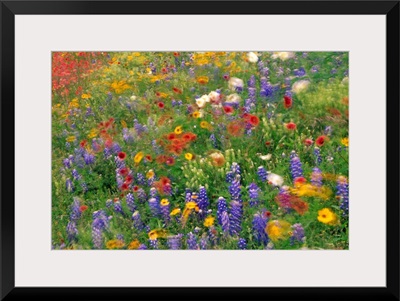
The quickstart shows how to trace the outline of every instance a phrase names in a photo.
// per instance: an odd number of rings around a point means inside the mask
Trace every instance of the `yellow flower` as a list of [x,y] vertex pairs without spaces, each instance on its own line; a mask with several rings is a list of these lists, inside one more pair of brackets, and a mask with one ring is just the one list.
[[79,106],[78,100],[79,99],[75,98],[69,103],[69,108],[78,108]]
[[265,231],[271,240],[275,242],[279,240],[284,240],[290,237],[290,233],[291,227],[290,223],[287,222],[283,220],[275,220],[268,222],[268,223],[265,229]]
[[209,227],[213,226],[215,218],[211,216],[209,216],[205,219],[204,224],[205,227]]
[[323,209],[318,211],[318,221],[319,221],[325,224],[332,225],[337,225],[339,222],[337,215],[331,210],[328,208],[323,208]]
[[332,193],[332,191],[328,188],[323,186],[321,187],[314,186],[310,184],[305,184],[301,185],[297,185],[296,188],[290,188],[290,192],[294,195],[295,195],[299,197],[307,196],[314,197],[318,197],[324,200],[328,200]]
[[134,240],[128,245],[128,249],[131,250],[138,249],[140,245],[140,242],[138,240]]
[[133,59],[133,56],[127,56],[127,60],[130,61]]
[[187,202],[186,204],[186,208],[191,209],[193,209],[197,207],[197,204],[194,202]]
[[168,206],[169,204],[169,203],[168,199],[163,199],[160,201],[160,205],[163,206]]
[[181,211],[181,209],[180,208],[176,208],[172,210],[170,214],[170,216],[174,216],[179,214]]
[[341,139],[341,144],[347,147],[349,146],[349,140],[346,136],[346,138]]
[[106,243],[106,248],[109,249],[119,249],[124,247],[124,242],[122,240],[114,239],[116,240],[111,240]]
[[211,129],[211,125],[206,121],[202,121],[201,123],[200,121],[200,127],[206,129],[210,130]]
[[134,52],[132,55],[136,57],[142,56],[141,55],[141,53],[137,52]]
[[192,160],[193,156],[191,153],[186,153],[185,155],[185,159],[190,160],[188,161]]
[[70,136],[66,138],[66,141],[69,142],[73,142],[77,139],[76,138],[75,136]]
[[149,239],[153,240],[159,238],[165,238],[167,235],[168,234],[166,230],[160,228],[152,230],[148,233]]
[[119,94],[130,88],[130,87],[126,82],[125,80],[120,80],[122,81],[115,81],[111,84],[111,88],[113,88],[117,94]]
[[159,97],[164,98],[165,98],[169,95],[168,94],[161,92],[159,93]]
[[82,94],[81,97],[83,99],[87,99],[91,98],[91,94],[89,93],[85,94]]
[[207,84],[209,82],[209,78],[206,76],[199,76],[201,77],[197,77],[196,81],[200,84]]
[[192,116],[195,118],[200,118],[201,116],[201,112],[197,111],[196,111],[192,113]]
[[150,178],[154,177],[155,174],[153,170],[151,170],[153,169],[149,170],[146,174],[147,179],[152,179]]
[[140,163],[140,162],[143,158],[144,157],[144,153],[141,151],[135,155],[134,160],[135,163]]
[[127,128],[127,123],[123,120],[121,120],[121,124],[123,128]]
[[96,137],[98,133],[97,129],[93,128],[95,129],[92,129],[88,135],[88,138],[91,139]]
[[174,133],[178,135],[182,133],[183,132],[182,127],[183,126],[177,126],[174,131]]

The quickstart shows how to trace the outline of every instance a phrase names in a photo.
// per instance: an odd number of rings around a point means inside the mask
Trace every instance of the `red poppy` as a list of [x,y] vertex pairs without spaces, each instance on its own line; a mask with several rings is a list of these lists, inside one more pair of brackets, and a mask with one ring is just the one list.
[[85,146],[87,142],[86,140],[82,140],[80,143],[80,145],[82,148],[85,147]]
[[257,116],[249,114],[247,114],[245,118],[247,122],[251,124],[253,126],[257,126],[259,123],[259,118]]
[[266,211],[264,214],[265,217],[270,217],[271,216],[271,212],[270,211]]
[[187,142],[196,140],[197,136],[197,135],[191,132],[187,132],[189,133],[185,133],[182,137],[182,141],[183,140]]
[[159,155],[158,157],[157,155],[156,162],[160,164],[165,163],[165,162],[167,158],[165,155]]
[[173,87],[173,91],[178,94],[182,94],[182,90],[178,89],[180,88]]
[[176,139],[176,134],[172,132],[168,134],[167,137],[168,140],[172,140]]
[[271,144],[271,142],[270,141],[266,141],[265,144],[266,146],[270,146]]
[[308,138],[304,140],[304,144],[307,146],[309,146],[313,144],[313,143],[312,139]]
[[126,191],[124,190],[128,190],[128,184],[127,183],[123,183],[121,186],[121,190]]
[[171,139],[172,145],[177,146],[183,146],[185,144],[184,141],[183,141],[180,139],[173,139],[172,141]]
[[284,96],[284,106],[287,110],[288,109],[292,107],[292,98],[289,96]]
[[108,128],[109,127],[111,123],[108,121],[105,123],[105,127]]
[[136,184],[133,188],[133,191],[136,192],[140,189],[139,188]]
[[174,165],[175,161],[176,160],[172,157],[168,157],[165,163],[170,166]]
[[300,185],[305,183],[308,181],[303,177],[297,177],[296,179],[295,177],[294,184],[296,185]]
[[80,206],[79,210],[82,212],[83,212],[89,208],[87,207],[89,206],[84,205]]
[[129,168],[124,167],[119,170],[119,174],[123,176],[127,175],[129,170],[127,169]]
[[286,124],[286,128],[289,130],[295,130],[296,128],[297,127],[295,123],[291,122],[290,122]]
[[234,110],[233,107],[229,106],[224,106],[223,108],[225,113],[229,115],[233,114]]
[[162,72],[165,73],[169,72],[168,71],[165,67],[163,69],[162,67]]
[[161,177],[160,179],[160,183],[164,186],[171,183],[170,179],[167,177]]
[[133,179],[134,178],[130,175],[127,175],[125,179],[125,183],[130,184],[132,183]]
[[161,109],[163,109],[165,105],[164,104],[163,102],[158,102],[158,107]]
[[172,54],[176,57],[180,56],[180,53],[179,52],[175,52]]
[[126,157],[126,153],[124,152],[120,152],[118,153],[118,157],[120,160],[124,160]]
[[151,155],[146,155],[145,157],[147,161],[151,162],[152,160],[152,159]]
[[315,142],[317,146],[323,146],[325,142],[327,139],[327,137],[325,136],[319,136],[316,140]]

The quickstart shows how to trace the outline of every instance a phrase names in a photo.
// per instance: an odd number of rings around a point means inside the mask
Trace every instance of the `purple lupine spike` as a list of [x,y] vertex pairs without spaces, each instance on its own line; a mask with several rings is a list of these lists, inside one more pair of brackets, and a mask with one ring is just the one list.
[[157,250],[159,249],[159,243],[157,239],[149,239],[149,244],[152,249]]
[[206,216],[209,204],[209,201],[206,190],[204,186],[200,186],[199,190],[199,194],[197,200],[197,204],[201,212],[200,216],[203,218]]
[[156,140],[152,140],[151,142],[154,152],[158,155],[162,153],[162,148],[158,145]]
[[164,219],[164,222],[167,223],[169,222],[170,218],[170,204],[168,200],[166,199],[162,199],[160,203],[160,212]]
[[234,173],[232,171],[228,171],[226,174],[226,182],[231,184],[233,181],[234,177]]
[[186,189],[185,198],[185,203],[193,201],[192,200],[192,192],[188,189]]
[[217,148],[217,141],[215,135],[212,133],[209,138],[214,148]]
[[95,152],[99,152],[101,147],[97,140],[98,139],[93,138],[95,139],[92,139],[92,148]]
[[304,68],[303,67],[299,67],[301,68],[295,69],[293,71],[294,75],[298,77],[302,77],[306,75],[306,72]]
[[142,186],[146,185],[146,180],[143,174],[141,173],[137,173],[137,184]]
[[236,177],[236,175],[240,175],[241,174],[241,170],[239,164],[235,162],[233,162],[231,166],[231,170],[234,174]]
[[217,244],[217,239],[218,241],[217,234],[218,233],[214,226],[211,226],[208,231],[208,236],[210,245],[213,246]]
[[321,170],[318,167],[314,167],[311,176],[311,184],[317,187],[321,187],[322,185],[322,174]]
[[266,77],[262,77],[260,80],[260,96],[263,97],[271,97],[273,93],[273,89],[272,85],[268,82]]
[[187,246],[187,248],[191,250],[198,250],[199,248],[199,246],[197,242],[196,236],[191,232],[187,234],[187,242],[186,240]]
[[320,148],[316,147],[315,146],[313,153],[315,157],[315,161],[316,165],[318,165],[322,163],[322,158],[320,152]]
[[71,180],[68,178],[66,181],[66,190],[70,193],[72,193],[74,190],[74,186]]
[[230,231],[231,235],[239,235],[240,232],[242,228],[241,226],[242,212],[242,204],[238,201],[233,201],[231,202],[230,215]]
[[146,245],[142,244],[140,244],[138,248],[138,250],[147,250],[148,249]]
[[303,226],[299,223],[297,223],[291,226],[292,230],[291,242],[292,246],[295,242],[304,243],[305,241],[305,232]]
[[74,197],[73,200],[73,202],[71,206],[70,220],[75,221],[77,221],[81,216],[80,206],[80,202],[78,198]]
[[132,213],[136,211],[137,209],[136,204],[135,206],[135,202],[134,195],[132,193],[128,193],[126,196],[126,202],[127,206]]
[[172,187],[168,182],[167,184],[163,186],[163,192],[166,196],[167,195],[171,196],[172,194]]
[[65,158],[63,161],[63,164],[65,168],[71,168],[71,163],[72,163],[70,159],[69,158]]
[[123,210],[121,202],[118,200],[116,201],[114,201],[114,210],[115,212],[124,216],[125,214]]
[[245,239],[243,238],[239,238],[238,243],[238,249],[242,250],[246,250],[247,248],[247,243]]
[[340,202],[340,208],[342,211],[344,216],[347,216],[349,213],[349,186],[347,178],[343,176],[339,176],[337,180],[337,193],[336,193],[339,198]]
[[242,202],[241,201],[241,195],[240,180],[241,178],[239,174],[236,174],[235,178],[232,182],[232,183],[229,187],[229,191],[231,195],[231,199],[234,200]]
[[221,225],[225,236],[229,235],[230,229],[230,221],[229,216],[227,212],[228,211],[224,211],[221,216],[221,221],[222,221]]
[[94,164],[95,160],[95,156],[93,154],[86,152],[83,157],[84,157],[84,161],[86,165],[90,165]]
[[267,245],[269,240],[268,236],[265,231],[266,226],[268,221],[268,219],[266,215],[259,212],[259,213],[254,214],[253,221],[252,220],[253,233],[255,237],[256,241],[264,245]]
[[118,170],[119,169],[124,168],[125,166],[125,161],[120,159],[118,156],[115,156],[114,159],[115,164]]
[[92,241],[95,249],[101,249],[103,245],[103,231],[108,228],[109,219],[108,218],[104,210],[101,210],[93,212],[92,233]]
[[88,191],[88,187],[86,183],[86,182],[83,181],[80,183],[83,193],[87,193]]
[[145,227],[144,223],[142,221],[139,211],[135,211],[132,216],[133,224],[136,229],[140,231],[142,231]]
[[200,240],[200,244],[199,242],[200,248],[201,250],[205,250],[208,249],[209,243],[208,238],[206,237],[202,237]]
[[250,79],[248,81],[248,85],[249,87],[253,87],[254,88],[256,84],[256,79],[254,75],[251,75]]
[[76,169],[73,169],[72,171],[72,175],[74,180],[80,180],[81,178],[81,176]]
[[124,235],[122,234],[117,234],[116,237],[116,239],[121,241],[124,242]]
[[105,147],[103,151],[104,155],[104,158],[107,159],[111,158],[112,157],[112,153],[110,149],[106,147]]
[[122,151],[122,149],[118,143],[113,143],[112,148],[113,153],[116,154],[117,154]]
[[150,208],[150,210],[153,216],[156,217],[159,215],[160,208],[159,207],[159,203],[157,199],[155,198],[151,198],[148,200],[148,204]]
[[69,241],[71,242],[76,240],[77,239],[78,231],[75,220],[74,222],[73,220],[69,221],[66,228],[68,242]]
[[103,232],[101,228],[97,227],[96,227],[92,225],[92,239],[93,245],[95,249],[101,249],[103,245]]
[[123,136],[123,140],[127,143],[132,143],[134,140],[134,138],[130,132],[128,128],[123,128],[122,132]]
[[142,188],[139,188],[137,192],[138,201],[141,203],[145,203],[147,198],[147,196],[145,192]]
[[222,216],[223,212],[227,211],[227,205],[226,201],[223,197],[219,197],[217,203],[217,220],[220,225],[222,225]]
[[106,202],[106,206],[107,208],[111,208],[113,205],[113,201],[110,199],[109,198]]
[[179,235],[169,236],[167,239],[167,244],[169,248],[169,249],[174,250],[178,250],[182,248],[182,234],[177,234]]
[[137,119],[134,119],[134,128],[136,132],[139,136],[143,134],[144,131],[145,133],[145,127],[144,129],[143,125],[140,124]]
[[261,181],[266,182],[267,180],[267,173],[266,169],[262,166],[259,166],[257,171],[258,177],[259,177]]
[[262,190],[256,185],[257,184],[253,182],[248,186],[249,198],[249,205],[252,207],[257,206],[259,202],[259,192]]
[[294,181],[298,178],[303,176],[302,164],[299,157],[298,156],[295,151],[292,151],[290,157],[291,157],[290,162],[290,169],[293,181]]

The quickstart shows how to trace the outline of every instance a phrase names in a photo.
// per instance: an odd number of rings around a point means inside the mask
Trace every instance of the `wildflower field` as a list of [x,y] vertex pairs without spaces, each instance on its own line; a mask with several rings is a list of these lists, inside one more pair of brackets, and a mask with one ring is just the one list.
[[348,127],[348,52],[52,52],[52,249],[90,249],[161,250],[165,249],[218,250],[243,250],[348,249],[349,198]]

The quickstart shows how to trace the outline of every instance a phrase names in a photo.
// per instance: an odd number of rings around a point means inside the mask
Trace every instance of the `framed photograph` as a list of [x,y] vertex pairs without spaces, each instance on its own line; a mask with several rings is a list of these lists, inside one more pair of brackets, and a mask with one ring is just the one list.
[[208,298],[254,300],[267,298],[277,300],[399,300],[399,25],[399,1],[22,1],[1,1],[1,16],[1,300],[15,300],[36,296],[45,300],[63,296],[79,300],[175,299]]

